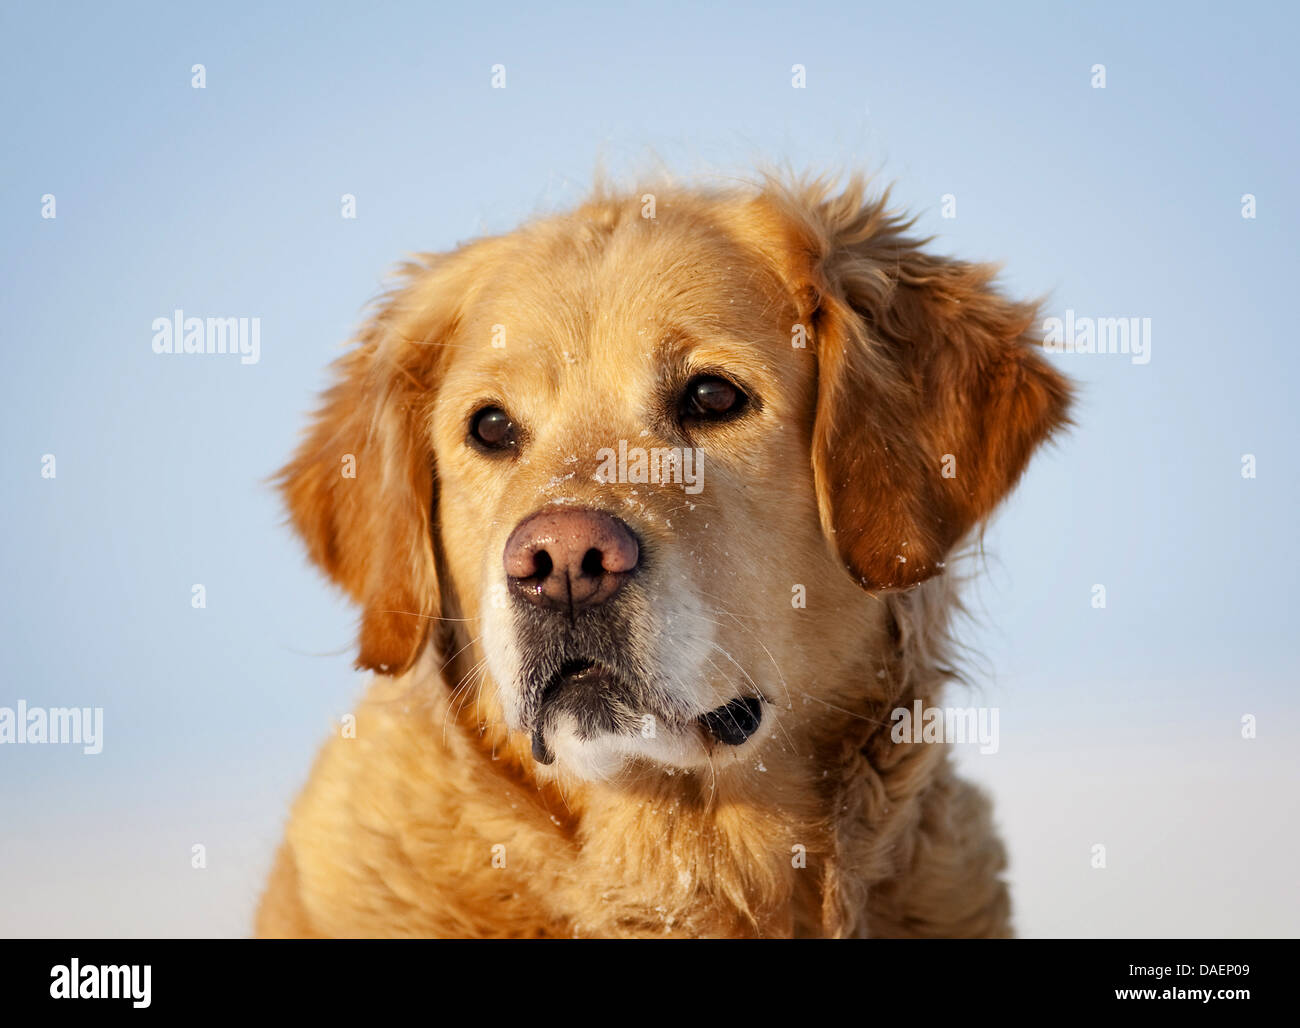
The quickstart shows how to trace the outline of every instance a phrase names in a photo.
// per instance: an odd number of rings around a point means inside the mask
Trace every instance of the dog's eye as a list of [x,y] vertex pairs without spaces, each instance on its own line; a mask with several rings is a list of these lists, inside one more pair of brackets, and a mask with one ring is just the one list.
[[515,424],[505,411],[495,406],[487,406],[475,413],[470,424],[470,438],[479,448],[492,451],[507,451],[515,449],[518,444],[518,435]]
[[738,386],[724,378],[714,375],[701,375],[689,380],[681,397],[680,413],[685,420],[721,420],[733,417],[745,409],[749,398]]

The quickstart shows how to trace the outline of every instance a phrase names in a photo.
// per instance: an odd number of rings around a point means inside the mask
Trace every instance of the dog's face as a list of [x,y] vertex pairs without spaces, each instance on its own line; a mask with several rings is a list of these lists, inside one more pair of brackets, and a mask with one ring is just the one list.
[[699,218],[643,224],[635,211],[622,229],[576,242],[571,224],[548,225],[506,242],[500,270],[464,319],[428,425],[440,480],[439,517],[448,573],[464,614],[475,626],[509,728],[531,735],[534,757],[589,776],[605,776],[632,754],[683,767],[703,764],[720,743],[732,751],[763,736],[775,705],[789,705],[785,669],[803,642],[792,598],[796,585],[844,579],[819,528],[809,452],[816,371],[811,353],[790,344],[798,312],[776,277],[717,227]]
[[291,507],[316,557],[364,606],[361,664],[392,674],[408,669],[434,633],[456,665],[482,716],[528,738],[537,765],[603,779],[634,760],[686,769],[735,761],[807,715],[805,705],[843,697],[846,676],[867,675],[878,590],[909,588],[941,570],[944,555],[1011,487],[1035,445],[1065,418],[1066,388],[1024,338],[1033,312],[990,291],[986,269],[924,256],[879,207],[803,191],[770,189],[749,196],[682,193],[660,199],[650,219],[639,196],[611,199],[413,267],[348,358],[314,432],[283,476]]

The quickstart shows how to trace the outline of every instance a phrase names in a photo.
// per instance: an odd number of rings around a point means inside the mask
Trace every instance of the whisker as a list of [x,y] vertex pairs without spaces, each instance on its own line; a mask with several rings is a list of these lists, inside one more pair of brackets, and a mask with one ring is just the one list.
[[426,620],[453,622],[467,622],[480,620],[480,618],[451,618],[425,614],[420,612],[394,609],[385,609],[379,613],[394,614],[398,614],[420,618]]

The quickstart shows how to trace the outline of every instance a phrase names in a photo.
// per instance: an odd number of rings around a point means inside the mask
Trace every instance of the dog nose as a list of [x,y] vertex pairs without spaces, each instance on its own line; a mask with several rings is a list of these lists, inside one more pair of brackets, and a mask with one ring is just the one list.
[[539,511],[523,520],[511,534],[504,549],[504,566],[511,590],[535,605],[574,614],[610,600],[640,563],[640,547],[627,524],[607,513],[589,509],[552,509]]

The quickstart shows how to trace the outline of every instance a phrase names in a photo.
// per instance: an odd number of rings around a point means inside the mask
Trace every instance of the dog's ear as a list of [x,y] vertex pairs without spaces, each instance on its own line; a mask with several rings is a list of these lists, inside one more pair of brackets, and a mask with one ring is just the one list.
[[782,218],[789,285],[816,345],[818,384],[812,457],[822,523],[849,571],[868,589],[912,586],[941,570],[948,550],[987,516],[1015,484],[1036,447],[1069,420],[1070,384],[1043,359],[1030,332],[1037,306],[1007,300],[991,285],[997,269],[930,255],[905,232],[911,223],[887,212],[885,199],[868,203],[856,181],[841,195],[832,197],[822,185],[786,191],[766,199]]
[[454,271],[455,258],[427,257],[402,269],[402,284],[381,302],[358,336],[355,346],[335,365],[336,378],[292,460],[279,473],[278,482],[293,524],[306,542],[310,557],[362,607],[357,666],[396,676],[410,668],[423,649],[437,619],[439,590],[433,537],[435,472],[427,419],[463,294]]

